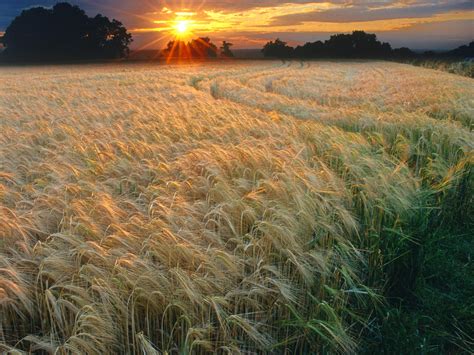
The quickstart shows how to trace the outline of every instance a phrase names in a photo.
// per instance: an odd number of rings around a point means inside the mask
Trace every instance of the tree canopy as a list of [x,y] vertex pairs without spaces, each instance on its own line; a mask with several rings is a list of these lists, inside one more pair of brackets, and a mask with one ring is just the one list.
[[268,42],[262,50],[264,56],[269,57],[287,58],[291,57],[300,58],[318,58],[322,57],[347,58],[368,58],[387,57],[392,51],[390,44],[378,41],[375,34],[369,34],[362,31],[355,31],[350,34],[340,34],[332,35],[329,39],[324,42],[320,41],[306,43],[302,46],[298,46],[295,48],[290,47],[284,42],[278,39],[274,42]]
[[162,53],[162,55],[168,58],[173,58],[188,59],[195,58],[199,59],[212,58],[216,58],[218,53],[218,49],[216,45],[211,42],[210,38],[206,37],[199,37],[188,42],[180,40],[176,40],[168,42],[166,49]]
[[221,57],[228,58],[233,58],[234,56],[234,55],[230,48],[234,45],[233,44],[223,40],[221,48]]
[[447,53],[448,56],[474,58],[474,41],[471,41],[468,45],[464,45],[457,48]]
[[56,4],[53,8],[36,7],[25,10],[13,20],[6,30],[2,42],[6,48],[4,53],[7,57],[29,61],[83,59],[108,59],[125,57],[129,52],[129,46],[132,41],[132,37],[122,23],[114,19],[112,20],[99,14],[94,17],[88,17],[84,11],[76,6],[64,2]]
[[288,46],[287,43],[282,41],[278,38],[273,42],[273,41],[266,43],[262,50],[263,53],[265,57],[269,57],[288,58],[293,56],[294,50],[293,48]]

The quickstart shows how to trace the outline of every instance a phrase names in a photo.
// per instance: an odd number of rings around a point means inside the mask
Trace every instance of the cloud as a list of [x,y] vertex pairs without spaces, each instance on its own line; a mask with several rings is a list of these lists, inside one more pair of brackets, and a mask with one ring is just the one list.
[[379,38],[390,43],[395,47],[400,47],[405,46],[416,49],[453,49],[474,40],[473,25],[472,20],[461,20],[459,21],[452,21],[425,23],[417,24],[411,27],[395,31],[381,32]]
[[472,1],[455,1],[432,3],[427,3],[412,5],[407,5],[403,3],[375,7],[373,3],[371,7],[369,4],[361,5],[349,5],[338,8],[334,8],[326,10],[308,12],[278,16],[274,18],[271,24],[273,26],[282,26],[295,25],[307,22],[329,22],[334,23],[357,22],[362,22],[384,20],[430,17],[439,14],[456,11],[465,11],[474,10],[474,6]]

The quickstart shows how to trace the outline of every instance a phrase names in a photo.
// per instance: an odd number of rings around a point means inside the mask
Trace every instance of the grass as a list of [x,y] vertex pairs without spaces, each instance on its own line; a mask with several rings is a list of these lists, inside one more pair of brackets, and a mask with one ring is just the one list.
[[419,262],[420,272],[409,294],[403,298],[390,298],[390,304],[385,315],[378,320],[377,329],[372,341],[367,343],[364,353],[371,353],[376,352],[389,354],[397,351],[407,353],[427,354],[452,353],[470,353],[474,345],[472,334],[474,314],[472,310],[473,299],[472,256],[472,237],[469,233],[457,234],[452,231],[439,231],[425,240]]
[[474,78],[474,63],[470,60],[464,60],[449,58],[439,59],[441,58],[426,58],[424,59],[417,59],[405,60],[401,61],[414,65],[437,70],[445,71],[450,73],[468,77]]
[[472,348],[472,237],[473,219],[473,79],[400,64],[383,62],[320,62],[316,63],[234,62],[193,65],[106,65],[16,68],[0,68],[2,78],[0,94],[0,348],[4,351],[38,351],[64,353],[241,353],[264,352],[287,353],[406,353],[469,352]]

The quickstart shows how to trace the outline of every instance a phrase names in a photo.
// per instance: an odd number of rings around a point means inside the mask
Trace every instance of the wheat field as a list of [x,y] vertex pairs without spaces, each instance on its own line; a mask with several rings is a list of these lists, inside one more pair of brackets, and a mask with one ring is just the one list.
[[[375,321],[383,311],[388,297],[413,282],[417,249],[432,230],[457,228],[469,232],[473,226],[474,79],[407,65],[384,62],[326,62],[236,61],[227,63],[155,65],[149,64],[16,67],[0,67],[0,350],[14,354],[26,352],[102,354],[279,353],[355,353],[361,351],[362,339],[377,332]],[[468,327],[459,332],[457,342],[466,348],[470,344]]]

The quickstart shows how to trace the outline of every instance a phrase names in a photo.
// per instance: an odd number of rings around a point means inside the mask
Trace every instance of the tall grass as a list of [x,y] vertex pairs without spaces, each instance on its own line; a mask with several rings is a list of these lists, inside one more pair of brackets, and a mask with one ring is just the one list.
[[423,59],[415,59],[403,61],[405,62],[414,65],[437,70],[445,71],[454,74],[474,78],[474,63],[470,60],[463,60],[446,58],[444,59],[432,59],[427,58]]
[[261,352],[293,353],[328,352],[351,353],[364,349],[364,338],[382,334],[378,322],[387,308],[387,297],[403,297],[411,292],[421,271],[420,250],[426,237],[442,225],[448,232],[451,226],[468,231],[473,225],[473,136],[472,129],[474,86],[472,80],[393,63],[329,63],[295,64],[235,62],[230,65],[212,64],[181,66],[120,66],[1,68],[0,113],[0,346],[3,351],[15,350],[66,353],[218,353]]

